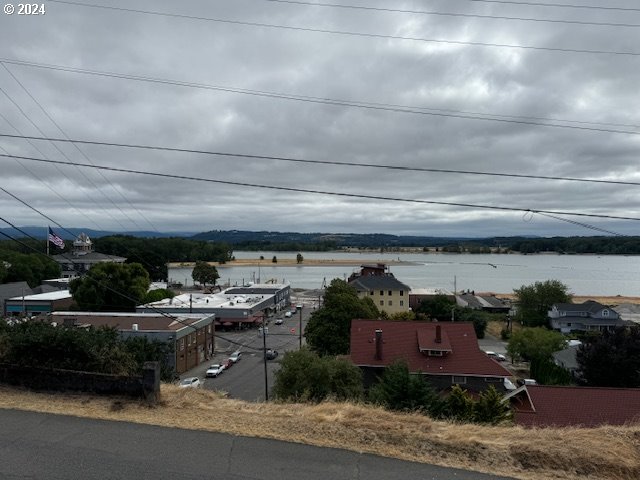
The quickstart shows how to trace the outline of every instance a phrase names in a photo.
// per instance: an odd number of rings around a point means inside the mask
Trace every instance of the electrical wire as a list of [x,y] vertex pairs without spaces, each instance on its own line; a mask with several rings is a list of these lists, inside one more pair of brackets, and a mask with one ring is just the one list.
[[[41,135],[45,136],[44,133],[27,114],[22,108],[5,90],[0,87],[0,92],[4,94],[7,99],[15,106],[26,119]],[[104,197],[118,208],[116,204],[80,169],[76,169],[95,190],[101,193]],[[106,214],[110,216],[122,229],[126,231],[126,227],[113,215],[105,208],[100,206],[95,198],[90,197],[91,200],[97,208],[102,208]],[[59,154],[73,165],[74,163],[58,146],[57,144],[52,142],[53,146]],[[72,180],[60,169],[56,167],[59,172],[73,184]]]
[[547,19],[539,18],[490,15],[475,14],[452,12],[427,11],[423,10],[413,10],[389,8],[347,4],[324,3],[300,1],[296,0],[260,0],[266,2],[307,6],[369,11],[377,12],[402,13],[437,16],[489,19],[540,22],[589,26],[631,27],[640,27],[640,24],[630,23],[598,22],[575,20]]
[[77,6],[159,16],[179,18],[253,27],[280,29],[345,36],[421,42],[471,46],[483,47],[523,49],[528,50],[605,55],[640,56],[640,52],[626,51],[592,50],[588,49],[549,47],[537,46],[464,41],[415,37],[409,37],[371,33],[324,29],[316,28],[243,21],[191,15],[171,13],[111,6],[58,0],[49,0],[61,3]]
[[[300,188],[232,181],[215,179],[137,170],[86,164],[76,164],[89,168],[98,168],[110,171],[150,176],[161,178],[166,178],[228,185],[299,193],[303,193],[369,200],[373,200],[408,203],[422,205],[430,205],[453,206],[478,209],[519,212],[544,213],[554,215],[559,215],[620,220],[640,221],[638,217],[619,216],[599,214],[545,210],[541,209],[522,208],[468,203],[413,199],[385,196],[360,194]],[[23,159],[37,162],[66,164],[66,162],[26,157],[16,157]],[[0,157],[15,158],[11,155],[0,155]]]
[[[236,158],[245,158],[255,160],[272,160],[276,161],[309,164],[343,166],[359,168],[369,168],[413,172],[460,174],[512,178],[539,179],[543,180],[632,186],[640,186],[640,182],[569,177],[490,172],[453,169],[443,169],[423,167],[412,167],[396,165],[346,162],[327,160],[315,160],[299,158],[246,154],[234,152],[222,152],[138,144],[131,144],[48,137],[26,137],[20,136],[17,138],[28,138],[32,140],[43,140],[55,142],[74,142],[82,144],[148,150],[163,151],[175,153],[185,153]],[[23,157],[12,155],[0,155],[29,160],[42,160],[32,157]],[[6,137],[13,138],[14,136],[0,132],[0,137]],[[78,164],[84,166],[88,164]]]
[[563,8],[586,9],[615,11],[634,12],[640,12],[640,8],[622,7],[600,6],[577,4],[548,3],[525,1],[501,0],[461,0],[464,1],[482,3],[506,4],[524,6],[534,6],[556,8]]
[[[461,119],[486,121],[504,123],[567,129],[585,131],[640,135],[640,131],[635,131],[596,127],[595,125],[605,125],[640,128],[640,126],[616,123],[594,122],[537,117],[469,112],[463,111],[370,102],[364,102],[264,91],[237,88],[151,77],[132,75],[120,73],[85,69],[5,58],[0,58],[0,62],[30,67],[110,78],[114,78],[216,91],[287,100],[319,104],[351,107],[379,111]],[[547,123],[531,120],[542,120],[576,123],[583,125],[569,125],[554,123]]]
[[[197,331],[196,327],[186,322],[175,316],[165,312],[151,305],[147,305],[145,306],[162,316]],[[137,303],[137,299],[115,289],[106,284],[95,279],[91,280],[100,287],[110,291],[127,300]],[[0,234],[1,235],[40,255],[50,259],[50,257],[44,253],[25,243],[1,231]],[[215,337],[233,344],[237,345],[257,351],[263,351],[263,349],[249,346],[221,336],[215,333]],[[21,232],[27,238],[37,241],[39,240],[37,239],[22,230],[6,219],[0,216],[0,220],[9,225],[17,231]],[[78,265],[73,260],[63,255],[63,257],[71,262],[74,268]],[[78,270],[75,271],[79,274]]]
[[[29,91],[25,86],[13,73],[5,63],[0,62],[2,66],[12,78],[22,89],[52,123],[62,134],[66,138],[70,138],[55,120],[46,110],[43,106]],[[100,171],[98,171],[100,176],[111,188],[117,194],[134,210],[151,226],[153,230],[157,232],[157,230],[154,226],[124,195],[121,191],[117,189],[109,179]],[[105,198],[109,199],[114,206],[130,221],[138,228],[142,230],[141,226],[125,212],[114,202],[105,195]],[[72,144],[79,153],[90,163],[93,161],[75,144]]]

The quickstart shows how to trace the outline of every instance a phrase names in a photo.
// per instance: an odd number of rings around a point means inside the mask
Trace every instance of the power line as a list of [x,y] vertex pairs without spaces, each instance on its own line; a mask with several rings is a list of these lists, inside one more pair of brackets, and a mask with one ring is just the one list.
[[633,12],[640,12],[640,8],[620,7],[612,7],[576,4],[546,3],[525,1],[493,0],[462,0],[473,2],[484,3],[507,4],[525,6],[535,6],[555,8],[565,8],[586,9],[603,10]]
[[[89,168],[97,168],[109,171],[151,176],[161,178],[165,178],[203,182],[243,187],[282,191],[297,193],[303,193],[361,199],[408,203],[422,205],[431,205],[452,206],[468,208],[516,212],[545,213],[553,215],[559,215],[620,220],[640,221],[639,217],[632,217],[559,211],[554,211],[538,209],[523,208],[454,202],[412,199],[375,195],[370,195],[289,187],[222,180],[200,177],[195,177],[180,175],[95,165],[85,164],[76,164]],[[0,157],[19,158],[36,162],[66,164],[67,162],[9,155],[0,155]]]
[[638,27],[640,27],[640,24],[626,23],[602,22],[596,22],[576,20],[545,19],[541,18],[503,16],[461,13],[455,12],[446,12],[387,8],[358,5],[310,2],[293,0],[261,0],[267,2],[308,6],[370,11],[378,12],[401,13],[438,16],[506,20],[538,22],[581,25],[586,26]]
[[[577,123],[588,125],[602,125],[625,126],[635,128],[640,128],[638,125],[616,124],[597,122],[583,122],[574,120],[546,119],[539,117],[513,116],[509,115],[478,113],[455,111],[460,113],[444,113],[452,110],[437,109],[368,102],[363,102],[263,91],[245,89],[212,85],[151,77],[138,76],[112,72],[90,70],[4,58],[0,58],[0,62],[37,68],[106,77],[202,89],[289,100],[320,104],[351,107],[379,111],[441,117],[457,118],[467,120],[474,120],[557,128],[621,134],[640,135],[640,132],[591,126],[571,125],[524,120],[517,120],[526,118]],[[490,118],[486,115],[504,117],[506,118]]]
[[615,236],[624,237],[629,237],[626,235],[602,228],[589,224],[569,219],[568,219],[545,213],[538,213],[542,216],[565,222],[585,228],[608,234]]
[[189,15],[128,8],[57,0],[49,0],[59,3],[85,7],[152,15],[167,17],[173,17],[194,20],[215,22],[217,23],[255,27],[279,29],[336,35],[395,40],[423,42],[484,47],[524,49],[528,50],[547,51],[570,53],[619,55],[626,56],[640,56],[640,52],[579,49],[552,47],[476,42],[401,36],[349,31],[324,29],[265,23],[261,22],[251,22]]
[[[39,108],[44,114],[61,133],[66,138],[70,138],[55,120],[46,110],[43,106],[29,91],[23,84],[4,63],[0,62],[2,66],[13,79]],[[145,219],[152,229],[157,230],[141,212],[124,196],[120,190],[116,189],[112,182],[99,170],[99,174],[104,181],[109,185],[116,194],[119,194],[122,199],[133,209]],[[138,225],[136,221],[129,217],[115,202],[111,201],[112,204],[128,219],[141,230],[143,229]],[[73,144],[76,150],[90,163],[92,163],[91,159],[75,144]],[[108,198],[106,193],[104,198]]]
[[[170,319],[187,327],[192,328],[197,331],[196,327],[183,321],[179,318],[163,311],[147,303],[146,307],[152,310],[160,315]],[[124,293],[117,290],[102,282],[92,278],[92,281],[99,286],[114,293],[119,296],[127,300],[137,303],[138,300]],[[50,259],[50,257],[44,253],[25,243],[1,231],[0,234],[1,235],[40,255]],[[262,351],[262,349],[243,344],[239,342],[215,334],[215,337],[234,344],[257,351]],[[40,241],[19,228],[9,221],[0,216],[0,220],[9,225],[17,231],[21,232],[27,238],[37,241]],[[75,268],[77,264],[67,257],[62,255],[65,259],[69,260],[74,267]]]
[[[5,96],[20,112],[35,129],[43,136],[45,136],[44,132],[34,122],[14,99],[4,90],[0,86],[0,90]],[[116,204],[101,190],[98,187],[81,169],[77,169],[82,176],[99,192],[109,201],[118,208]],[[57,144],[52,143],[53,146],[59,154],[73,165],[73,163],[69,157],[59,148]],[[106,208],[102,207],[104,210],[114,221],[120,225],[123,230],[126,230],[123,224],[113,215],[109,212]],[[56,167],[61,174],[71,182],[71,179],[60,169]],[[98,201],[94,198],[90,198],[97,207],[99,207]]]
[[[298,158],[248,154],[233,152],[222,152],[138,144],[130,144],[120,143],[46,137],[26,137],[0,133],[0,137],[19,138],[57,142],[75,143],[102,146],[183,153],[197,154],[238,158],[244,158],[256,160],[270,160],[296,163],[326,165],[343,166],[361,168],[373,168],[399,171],[433,173],[463,174],[500,177],[533,179],[546,180],[633,186],[640,186],[640,182],[569,177],[522,174],[477,171],[454,169],[445,169],[422,167],[412,167],[396,165],[344,162],[329,160],[317,160]],[[1,156],[24,159],[39,160],[32,157],[23,157],[11,155],[0,155]]]

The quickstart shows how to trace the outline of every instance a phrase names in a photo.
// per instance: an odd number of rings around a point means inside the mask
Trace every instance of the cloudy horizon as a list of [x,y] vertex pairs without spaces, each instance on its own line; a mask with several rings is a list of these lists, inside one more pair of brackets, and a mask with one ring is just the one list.
[[[0,15],[0,135],[46,137],[232,154],[236,156],[0,137],[0,154],[27,158],[0,157],[0,216],[19,226],[51,223],[16,197],[64,226],[114,231],[202,232],[212,230],[238,230],[476,237],[502,236],[635,235],[640,221],[638,154],[640,143],[640,8],[630,0],[618,0],[596,8],[567,8],[462,0],[370,2],[343,0],[323,6],[307,2],[260,0],[166,2],[143,0],[133,2],[88,0],[82,3],[45,1],[45,15]],[[605,183],[436,172],[441,170],[610,181]],[[28,158],[111,167],[119,171],[37,162]],[[617,219],[532,213],[526,210],[621,217]],[[165,176],[138,175],[126,170],[161,174]],[[290,162],[294,159],[328,163]],[[405,169],[374,168],[363,164]],[[81,3],[110,7],[90,8]]]

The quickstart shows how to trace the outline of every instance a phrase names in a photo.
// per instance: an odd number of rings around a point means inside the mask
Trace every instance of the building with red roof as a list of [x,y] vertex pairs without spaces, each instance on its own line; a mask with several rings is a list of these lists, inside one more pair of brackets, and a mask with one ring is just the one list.
[[510,382],[504,380],[512,374],[497,361],[489,357],[480,350],[472,323],[462,322],[448,323],[407,321],[403,322],[355,319],[351,325],[351,361],[363,370],[366,387],[375,382],[387,366],[398,360],[405,360],[411,373],[424,375],[435,388],[443,390],[457,384],[471,391],[480,392],[492,385],[500,391],[506,390]]
[[602,425],[620,425],[640,422],[640,388],[610,388],[526,385],[506,395],[514,411],[514,420],[516,424],[531,427],[560,427],[571,426],[594,427]]

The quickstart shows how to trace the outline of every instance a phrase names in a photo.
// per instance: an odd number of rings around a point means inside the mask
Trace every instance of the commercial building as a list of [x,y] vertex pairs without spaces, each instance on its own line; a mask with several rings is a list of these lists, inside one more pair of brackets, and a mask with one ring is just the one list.
[[157,313],[84,312],[61,311],[52,313],[49,317],[50,321],[59,326],[84,328],[89,327],[100,327],[104,326],[116,328],[124,338],[135,337],[142,337],[171,344],[173,350],[167,358],[167,365],[180,374],[208,360],[214,354],[214,314],[185,314],[165,316]]
[[13,316],[21,315],[26,316],[52,312],[58,310],[67,310],[74,302],[69,290],[55,290],[45,293],[20,296],[5,299],[4,304],[4,311],[6,315]]
[[290,306],[290,286],[286,284],[255,284],[247,287],[233,287],[219,293],[211,294],[198,293],[182,294],[172,298],[138,306],[135,310],[140,313],[156,313],[160,312],[175,314],[193,313],[210,314],[216,314],[216,326],[239,329],[251,327],[263,323],[264,319]]

